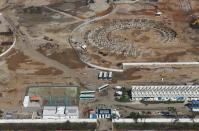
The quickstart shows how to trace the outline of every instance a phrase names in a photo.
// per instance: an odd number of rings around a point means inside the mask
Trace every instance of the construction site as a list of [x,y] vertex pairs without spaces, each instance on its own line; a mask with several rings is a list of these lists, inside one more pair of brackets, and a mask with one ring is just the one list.
[[[179,10],[173,11],[172,9],[168,9],[170,5],[174,6],[175,4],[170,2],[168,6],[163,2],[155,3],[148,3],[136,2],[134,5],[120,4],[120,9],[109,15],[104,17],[99,17],[86,22],[76,28],[71,37],[71,41],[72,45],[77,51],[81,60],[87,63],[98,65],[102,67],[115,68],[122,68],[119,66],[123,63],[158,62],[164,63],[169,62],[198,62],[197,51],[193,50],[197,48],[194,40],[189,38],[187,34],[192,33],[192,37],[196,37],[198,32],[180,33],[182,32],[190,30],[189,21],[191,26],[197,28],[198,22],[197,14],[196,16],[192,11],[192,7],[190,1],[179,1],[175,8]],[[134,10],[137,6],[136,10],[143,10],[138,13]],[[186,14],[190,14],[187,18]]]
[[[169,117],[189,117],[193,115],[192,111],[185,105],[192,100],[177,101],[176,94],[172,94],[172,98],[175,98],[176,102],[164,101],[152,101],[142,101],[149,98],[139,94],[141,92],[146,93],[145,88],[132,92],[132,86],[150,86],[146,88],[147,89],[158,86],[162,87],[169,85],[173,86],[172,91],[179,85],[185,88],[190,85],[198,85],[199,81],[198,77],[199,67],[199,1],[195,0],[0,0],[0,43],[0,105],[1,117],[5,119],[62,119],[79,118],[90,119],[111,118],[113,114],[117,118],[131,118],[132,112],[140,113],[151,118],[155,117],[160,118],[169,118],[163,113],[170,112]],[[104,130],[112,127],[110,121],[106,121],[99,126],[100,130]],[[132,94],[137,94],[139,101],[133,101]],[[177,115],[170,110],[170,107],[174,107]],[[196,91],[193,100],[198,100]],[[178,94],[183,94],[180,88]],[[156,94],[156,87],[152,94]],[[161,88],[160,94],[165,89]]]
[[6,54],[10,49],[11,51],[11,49],[14,45],[16,41],[15,37],[11,29],[10,28],[9,23],[6,21],[2,15],[1,13],[0,15],[0,56],[2,56]]

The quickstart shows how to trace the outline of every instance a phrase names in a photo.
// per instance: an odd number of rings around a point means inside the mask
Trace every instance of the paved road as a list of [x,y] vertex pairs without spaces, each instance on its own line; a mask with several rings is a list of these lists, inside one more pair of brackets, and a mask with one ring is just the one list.
[[42,6],[45,8],[49,10],[60,14],[68,17],[71,17],[77,20],[81,21],[84,20],[80,18],[69,14],[58,10],[52,8],[47,6]]

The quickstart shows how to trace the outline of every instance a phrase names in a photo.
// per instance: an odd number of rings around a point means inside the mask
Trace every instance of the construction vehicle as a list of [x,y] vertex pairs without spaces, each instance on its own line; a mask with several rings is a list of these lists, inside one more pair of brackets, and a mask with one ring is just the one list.
[[190,24],[192,28],[196,28],[199,29],[199,17],[197,18],[192,20]]

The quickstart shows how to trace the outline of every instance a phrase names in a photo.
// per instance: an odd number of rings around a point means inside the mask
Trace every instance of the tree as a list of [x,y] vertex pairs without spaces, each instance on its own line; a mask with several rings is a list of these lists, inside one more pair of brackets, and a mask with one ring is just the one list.
[[177,114],[177,112],[176,108],[172,107],[168,107],[168,111],[170,111],[172,113]]
[[1,109],[0,112],[0,118],[4,117],[3,116],[3,112],[4,113]]
[[95,3],[95,1],[93,0],[89,0],[88,4],[89,3]]
[[138,118],[141,118],[141,115],[139,113],[131,112],[129,116],[127,117],[132,118],[133,118],[136,123],[137,123]]
[[191,118],[194,124],[194,120],[196,116],[196,113],[192,111],[191,114],[192,112]]

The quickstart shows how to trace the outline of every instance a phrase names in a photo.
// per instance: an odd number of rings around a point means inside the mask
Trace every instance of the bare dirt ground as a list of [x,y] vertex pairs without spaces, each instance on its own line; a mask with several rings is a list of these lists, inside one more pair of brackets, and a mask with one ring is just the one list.
[[14,39],[14,37],[13,33],[10,29],[7,23],[5,22],[3,17],[1,15],[0,17],[0,54],[4,53],[5,52],[13,45],[15,37]]
[[[27,1],[19,0],[15,0],[13,1],[7,1],[7,8],[3,9],[2,13],[6,16],[8,16],[12,22],[12,26],[16,27],[18,31],[17,36],[17,44],[11,52],[1,59],[0,66],[1,67],[0,72],[0,88],[1,92],[0,97],[0,109],[9,109],[21,107],[24,95],[26,91],[27,86],[37,83],[42,83],[46,84],[55,83],[62,83],[68,85],[79,85],[82,87],[87,83],[96,77],[96,70],[88,70],[85,64],[81,63],[81,62],[74,51],[70,46],[68,42],[68,38],[71,32],[75,27],[81,23],[81,21],[69,16],[77,13],[77,16],[81,14],[90,17],[86,15],[90,10],[88,5],[82,4],[78,1],[63,0],[59,1],[45,0],[40,1],[36,0]],[[69,13],[70,15],[63,15],[62,13],[54,12],[43,7],[44,6],[49,6],[53,8],[58,9],[71,8],[64,13]],[[86,72],[89,72],[89,76],[86,75]],[[84,3],[86,1],[80,1]]]
[[[119,63],[124,62],[174,62],[178,61],[183,62],[198,61],[198,55],[197,50],[198,46],[197,42],[198,36],[198,31],[193,29],[188,25],[191,19],[191,15],[195,15],[194,11],[198,9],[198,7],[194,5],[195,1],[190,2],[191,6],[193,5],[191,12],[185,12],[186,7],[181,7],[177,1],[166,1],[163,0],[157,4],[150,4],[143,1],[140,1],[134,4],[120,4],[116,6],[116,13],[108,17],[108,18],[93,22],[82,27],[74,36],[77,36],[80,41],[88,46],[86,52],[89,58],[89,62],[100,66],[116,68]],[[133,46],[135,55],[129,56],[125,56],[122,54],[113,53],[106,51],[106,53],[100,53],[108,48],[104,47],[96,47],[92,45],[89,41],[88,34],[97,28],[109,28],[105,25],[111,25],[116,18],[119,20],[126,20],[139,18],[143,18],[151,20],[155,20],[157,23],[160,22],[166,26],[170,28],[176,32],[176,36],[173,40],[166,42],[161,38],[161,34],[152,29],[139,29],[137,28],[110,30],[102,36],[102,39],[107,39],[109,42],[114,41],[115,44],[119,43],[120,44],[128,43]],[[160,16],[155,16],[156,9],[164,13]],[[95,33],[97,34],[92,39],[96,41],[100,41],[99,34]],[[107,45],[110,43],[101,42],[101,46],[103,44]],[[169,36],[162,36],[166,39],[170,39]],[[119,47],[112,49],[115,50],[123,47]],[[97,31],[100,32],[100,30]]]
[[[96,78],[99,71],[88,67],[80,61],[75,52],[69,44],[68,39],[73,29],[83,22],[88,17],[92,17],[96,15],[101,16],[105,15],[108,12],[106,8],[111,9],[106,5],[101,9],[94,10],[88,6],[77,1],[67,0],[55,3],[51,0],[44,1],[34,0],[30,1],[16,0],[10,0],[7,8],[1,11],[11,19],[18,31],[16,34],[17,36],[17,41],[16,45],[12,51],[0,60],[0,109],[17,109],[22,107],[22,103],[27,87],[36,83],[63,83],[69,85],[80,85],[81,90],[94,90],[103,84],[107,83],[111,83],[109,95],[105,96],[98,96],[98,101],[90,103],[89,108],[95,108],[96,105],[104,103],[109,106],[120,105],[121,103],[114,102],[112,88],[116,85],[124,85],[128,87],[134,83],[173,83],[198,82],[198,67],[179,67],[146,69],[140,68],[130,69],[122,74],[118,73],[113,73],[113,81],[101,81]],[[162,3],[157,4],[159,8],[163,13],[162,20],[166,21],[167,25],[175,29],[178,34],[177,39],[180,39],[181,43],[175,45],[178,51],[174,51],[156,60],[165,61],[175,61],[186,54],[186,60],[193,56],[195,56],[198,60],[198,31],[190,28],[189,25],[190,15],[182,12],[180,8],[178,8],[178,3],[172,0],[162,0]],[[138,3],[133,5],[121,4],[117,5],[116,13],[109,18],[112,19],[117,16],[124,17],[145,15],[148,17],[154,17],[154,6],[146,4]],[[104,52],[97,53],[93,51],[92,55],[97,62],[108,67],[114,63],[117,66],[121,66],[121,62],[114,59],[103,56]],[[120,33],[116,32],[112,33],[115,39],[118,35],[125,34],[121,36],[136,36],[139,31],[121,31]],[[136,40],[145,43],[147,39],[151,39],[150,34],[144,34],[141,39],[137,38]],[[193,0],[193,9],[194,13],[198,13],[198,6],[194,6],[199,2]],[[84,103],[80,103],[80,107],[82,111],[86,109],[86,104],[89,104],[89,101]],[[138,104],[136,105],[129,103],[130,108],[140,106],[140,108],[147,108],[146,106]],[[61,11],[62,13],[49,10],[43,7],[43,5],[48,6],[54,9]],[[129,113],[132,109],[126,107],[123,109],[123,115]],[[161,109],[166,109],[169,105],[162,105]],[[154,106],[148,106],[148,108],[158,108],[159,105]],[[185,50],[183,44],[189,44]],[[177,105],[178,109],[182,108],[182,105]],[[69,15],[63,15],[62,12],[69,14]],[[166,49],[170,52],[170,47]],[[70,15],[76,16],[72,18]],[[165,48],[161,48],[160,52]],[[160,79],[164,77],[164,81]],[[144,47],[144,44],[139,45]],[[148,43],[148,48],[151,46]],[[120,60],[124,58],[121,56]]]
[[0,3],[0,7],[2,7],[6,4],[7,0],[1,0]]

